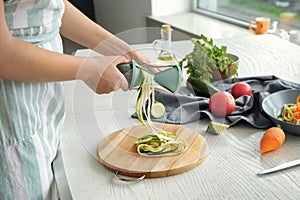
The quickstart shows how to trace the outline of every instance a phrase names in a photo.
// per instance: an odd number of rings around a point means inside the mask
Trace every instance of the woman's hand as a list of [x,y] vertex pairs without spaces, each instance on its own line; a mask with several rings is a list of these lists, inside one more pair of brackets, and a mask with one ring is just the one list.
[[82,64],[77,74],[77,78],[83,81],[94,91],[99,94],[109,93],[120,89],[124,90],[128,90],[128,83],[126,79],[116,66],[122,63],[127,63],[131,61],[123,56],[98,56],[100,57],[87,58]]
[[133,50],[129,52],[124,54],[125,57],[131,60],[132,60],[132,59],[137,61],[138,62],[146,63],[150,64],[151,62],[147,56],[141,51],[135,50]]
[[146,68],[148,70],[153,73],[156,73],[162,71],[160,68],[147,67],[148,64],[151,65],[151,62],[149,58],[141,51],[135,50],[133,50],[129,52],[123,55],[131,60],[134,59],[132,60],[138,61],[136,62],[141,64],[138,64],[142,67]]

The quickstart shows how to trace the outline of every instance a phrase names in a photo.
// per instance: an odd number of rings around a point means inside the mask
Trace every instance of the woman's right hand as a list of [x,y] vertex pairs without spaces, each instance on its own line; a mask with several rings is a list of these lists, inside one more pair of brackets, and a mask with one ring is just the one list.
[[112,92],[121,89],[125,91],[128,90],[128,83],[126,79],[116,66],[122,63],[127,63],[131,61],[123,56],[98,56],[100,57],[87,58],[82,64],[77,74],[76,78],[81,80],[85,82],[90,88],[98,94],[103,94]]

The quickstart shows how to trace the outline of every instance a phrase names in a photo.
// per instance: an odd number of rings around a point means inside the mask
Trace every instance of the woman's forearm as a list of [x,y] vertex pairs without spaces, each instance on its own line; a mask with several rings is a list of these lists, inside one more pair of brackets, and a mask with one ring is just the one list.
[[5,79],[26,82],[41,82],[60,81],[71,80],[76,79],[76,74],[84,59],[83,58],[70,56],[49,51],[35,46],[12,37],[8,37],[8,39],[0,39],[0,58],[1,62],[0,67],[0,78]]

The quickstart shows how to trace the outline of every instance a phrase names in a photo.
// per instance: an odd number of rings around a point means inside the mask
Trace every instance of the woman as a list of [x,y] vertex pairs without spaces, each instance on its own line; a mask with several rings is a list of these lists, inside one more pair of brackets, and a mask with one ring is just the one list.
[[[127,62],[131,59],[136,59],[144,62],[148,62],[147,58],[139,52],[135,51],[128,45],[111,34],[87,18],[66,0],[7,0],[0,3],[0,28],[1,32],[0,43],[0,108],[0,174],[1,180],[0,195],[1,199],[56,199],[57,195],[51,165],[56,153],[59,142],[59,136],[64,120],[65,112],[63,90],[61,81],[78,79],[83,81],[99,94],[111,92],[120,89],[127,90],[128,84],[124,77],[116,68],[117,64]],[[62,46],[60,34],[88,48],[95,49],[103,55],[111,55],[87,59],[83,57],[78,57],[62,54]]]

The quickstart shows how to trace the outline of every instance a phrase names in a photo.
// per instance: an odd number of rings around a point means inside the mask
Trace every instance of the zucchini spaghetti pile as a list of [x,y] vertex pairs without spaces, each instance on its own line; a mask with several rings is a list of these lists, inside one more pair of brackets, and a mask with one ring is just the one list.
[[300,95],[299,95],[296,100],[296,104],[285,104],[284,103],[283,110],[279,116],[277,117],[280,119],[284,121],[292,123],[298,125],[300,125],[300,105],[299,103],[300,99]]
[[[146,135],[139,138],[136,142],[137,151],[140,155],[145,156],[170,156],[179,154],[185,151],[187,144],[183,138],[179,137],[174,133],[169,132],[161,129],[155,126],[151,120],[151,110],[156,102],[155,103],[154,86],[154,79],[153,75],[143,71],[144,79],[142,84],[139,89],[139,94],[136,103],[136,111],[139,121],[147,128],[150,133]],[[146,123],[144,117],[145,115]]]

